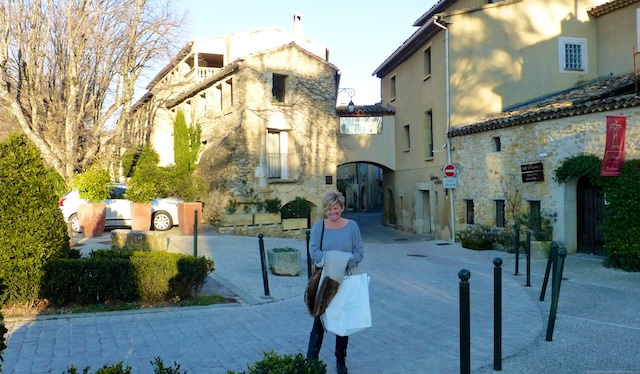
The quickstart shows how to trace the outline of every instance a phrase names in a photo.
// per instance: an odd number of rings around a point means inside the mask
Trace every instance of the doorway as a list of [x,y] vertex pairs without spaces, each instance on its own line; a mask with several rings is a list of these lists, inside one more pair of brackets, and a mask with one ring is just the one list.
[[604,195],[601,189],[590,182],[588,177],[584,176],[578,182],[576,191],[577,219],[577,251],[580,253],[588,253],[594,255],[606,255],[604,251],[604,245],[603,234],[600,228],[602,224],[604,216]]

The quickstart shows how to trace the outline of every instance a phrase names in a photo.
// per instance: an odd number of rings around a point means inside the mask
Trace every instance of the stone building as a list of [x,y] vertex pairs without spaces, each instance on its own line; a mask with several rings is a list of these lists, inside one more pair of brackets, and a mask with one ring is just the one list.
[[[605,132],[595,124],[604,122],[604,112],[598,119],[593,112],[567,112],[581,117],[562,124],[566,151],[551,153],[547,149],[551,140],[558,145],[558,138],[550,135],[559,124],[544,122],[548,115],[539,116],[540,126],[484,127],[483,123],[493,117],[498,122],[511,120],[508,113],[553,95],[609,77],[620,77],[633,71],[632,47],[636,45],[638,10],[637,1],[621,0],[530,0],[526,1],[440,0],[413,24],[419,29],[412,35],[373,72],[381,79],[382,103],[395,106],[397,170],[384,176],[385,195],[394,197],[399,228],[418,233],[432,231],[437,238],[454,240],[456,231],[465,225],[467,207],[475,206],[474,221],[495,225],[497,201],[505,200],[505,193],[499,189],[497,180],[518,173],[521,164],[536,162],[540,154],[547,153],[544,163],[545,173],[553,169],[555,158],[585,152],[602,155],[604,144],[600,139]],[[539,200],[543,209],[555,210],[559,216],[553,234],[574,250],[570,220],[576,217],[566,199],[558,199],[559,192],[546,182],[552,177],[545,174],[545,183],[520,183],[520,187],[528,191],[530,201]],[[450,162],[458,167],[457,188],[444,188],[442,167]],[[570,142],[567,138],[578,139],[582,137],[600,141],[599,148],[593,142],[590,149],[582,141]],[[558,99],[558,105],[576,104],[570,99]],[[492,150],[502,144],[509,147],[499,154]],[[618,108],[614,105],[598,107],[606,112]],[[589,135],[582,135],[587,126],[591,129]],[[553,103],[547,110],[559,110]]]
[[226,193],[234,199],[247,203],[278,198],[284,205],[298,197],[304,197],[313,207],[311,220],[321,218],[321,194],[327,190],[336,188],[336,139],[338,127],[336,112],[336,98],[340,76],[337,68],[328,62],[328,52],[325,47],[301,38],[301,17],[295,15],[293,34],[276,29],[266,29],[188,43],[152,81],[148,92],[134,107],[139,122],[149,122],[148,140],[161,156],[161,164],[166,165],[173,163],[173,122],[178,110],[184,111],[188,124],[199,124],[202,129],[203,149],[197,169],[215,191]]
[[[640,1],[609,1],[599,6],[587,9],[589,32],[573,36],[584,36],[584,60],[574,61],[582,64],[575,74],[584,75],[586,83],[509,108],[500,113],[450,131],[454,160],[460,167],[460,182],[456,191],[456,221],[462,226],[471,223],[502,227],[512,221],[508,207],[510,198],[517,192],[522,210],[536,214],[543,212],[558,215],[553,230],[553,239],[565,245],[568,253],[582,252],[593,254],[604,254],[602,230],[598,230],[603,221],[606,198],[597,186],[593,186],[586,176],[575,178],[564,183],[558,182],[554,172],[569,158],[585,154],[604,158],[608,131],[607,116],[624,117],[626,124],[625,158],[640,158],[640,129],[638,125],[640,110],[640,98],[637,93],[637,77],[634,73],[634,47],[638,43]],[[619,30],[635,30],[635,33],[620,33]]]

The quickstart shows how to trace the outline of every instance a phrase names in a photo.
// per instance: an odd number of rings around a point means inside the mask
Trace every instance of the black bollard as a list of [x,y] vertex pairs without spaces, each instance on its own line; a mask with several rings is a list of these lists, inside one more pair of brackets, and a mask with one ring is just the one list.
[[520,242],[520,227],[517,225],[515,225],[515,271],[514,275],[518,275],[519,271],[519,262]]
[[502,267],[501,269],[502,259],[496,257],[493,261],[495,266],[494,269],[494,370],[500,371],[502,368],[501,364],[502,350]]
[[268,274],[266,264],[265,251],[263,238],[264,236],[261,232],[258,236],[259,240],[259,245],[261,260],[263,280],[265,298],[269,298],[270,297],[268,280]]
[[197,257],[197,253],[198,231],[198,210],[194,210],[194,251],[193,253],[194,257]]
[[552,297],[547,330],[546,337],[546,341],[552,341],[553,333],[555,325],[555,321],[557,312],[557,308],[561,283],[565,257],[566,257],[566,251],[563,249],[558,251],[558,257],[554,269],[552,283]]
[[553,264],[557,261],[558,249],[558,245],[554,240],[551,244],[550,252],[549,254],[542,286],[541,291],[540,297],[539,301],[544,301],[546,290],[548,283],[548,281]]
[[531,287],[531,281],[530,283],[531,275],[531,235],[531,231],[527,231],[526,236],[526,282],[525,286],[527,287]]
[[312,270],[310,252],[309,248],[310,238],[310,230],[307,229],[306,232],[306,237],[307,261],[308,279],[310,279],[312,275]]
[[460,302],[460,374],[470,374],[471,363],[470,362],[470,308],[469,285],[468,281],[471,275],[467,269],[463,269],[459,271],[458,276],[460,280],[459,288]]

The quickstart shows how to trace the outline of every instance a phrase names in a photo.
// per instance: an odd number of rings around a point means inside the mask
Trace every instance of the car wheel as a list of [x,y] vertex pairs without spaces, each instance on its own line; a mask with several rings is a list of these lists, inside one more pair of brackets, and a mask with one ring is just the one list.
[[69,221],[71,224],[71,229],[73,232],[74,233],[79,233],[81,232],[81,228],[79,222],[79,221],[77,213],[75,213],[71,215]]
[[168,212],[164,211],[158,211],[153,214],[153,226],[154,230],[163,231],[169,230],[173,227],[173,223],[172,218]]

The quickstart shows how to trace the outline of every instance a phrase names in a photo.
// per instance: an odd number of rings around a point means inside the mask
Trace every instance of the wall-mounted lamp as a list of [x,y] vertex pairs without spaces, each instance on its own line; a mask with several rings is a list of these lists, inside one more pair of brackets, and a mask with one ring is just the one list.
[[349,88],[340,88],[337,93],[346,92],[350,99],[350,100],[347,107],[350,114],[355,112],[355,104],[354,104],[352,99],[355,95],[356,93],[355,89]]

